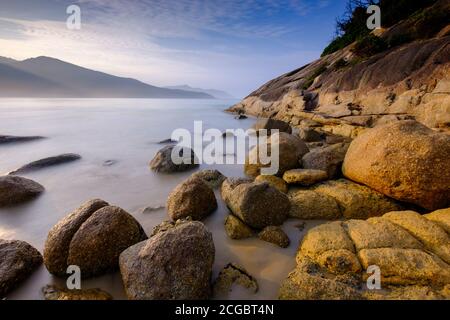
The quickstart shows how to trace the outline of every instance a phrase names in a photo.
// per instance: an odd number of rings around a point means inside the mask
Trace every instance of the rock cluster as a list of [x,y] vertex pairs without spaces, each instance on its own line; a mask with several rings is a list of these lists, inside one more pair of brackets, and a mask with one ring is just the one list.
[[[303,239],[297,253],[297,267],[282,284],[279,295],[281,299],[422,299],[429,294],[437,299],[450,299],[448,287],[450,283],[450,236],[441,226],[450,227],[450,210],[446,209],[423,216],[415,212],[409,211],[390,212],[381,217],[376,217],[365,220],[352,220],[322,224],[310,230]],[[374,292],[367,287],[366,282],[368,277],[367,268],[374,265],[380,268],[382,291]]]
[[108,272],[115,271],[118,267],[118,261],[120,253],[132,245],[144,240],[147,238],[140,224],[128,213],[119,207],[111,206],[104,201],[96,199],[87,202],[57,223],[49,232],[44,249],[44,263],[50,273],[59,276],[65,276],[67,267],[71,265],[77,265],[81,270],[81,277],[86,278],[101,275]]

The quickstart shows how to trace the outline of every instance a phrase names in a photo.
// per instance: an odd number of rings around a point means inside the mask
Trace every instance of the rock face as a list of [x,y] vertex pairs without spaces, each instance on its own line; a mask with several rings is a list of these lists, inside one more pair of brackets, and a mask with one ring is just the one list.
[[213,191],[203,179],[197,178],[190,178],[177,186],[170,194],[167,201],[167,207],[168,213],[172,220],[175,220],[191,216],[193,220],[201,220],[217,209],[217,202]]
[[373,128],[353,141],[347,153],[343,166],[343,173],[348,178],[366,185],[386,195],[399,200],[412,203],[431,210],[447,207],[450,205],[450,155],[450,135],[433,131],[415,121],[402,121]]
[[[301,242],[296,259],[298,265],[285,281],[280,290],[280,298],[289,299],[337,299],[341,296],[350,299],[400,299],[417,298],[428,292],[433,299],[450,299],[450,293],[447,289],[450,283],[450,269],[448,252],[450,237],[436,222],[411,211],[391,212],[381,217],[376,217],[365,220],[351,220],[343,222],[335,222],[324,224],[310,230]],[[382,291],[374,292],[368,289],[366,283],[368,266],[377,265],[380,269]],[[432,213],[433,218],[445,216],[445,211]]]
[[[266,149],[269,156],[271,155],[271,147],[279,149],[279,164],[277,173],[275,174],[280,176],[287,170],[298,168],[300,167],[299,161],[309,150],[305,143],[299,138],[293,135],[286,133],[279,133],[271,136],[267,143]],[[263,164],[259,155],[259,150],[264,147],[261,141],[259,145],[251,150],[245,162],[244,170],[247,175],[252,177],[256,177],[261,174],[261,168],[269,167],[273,163]]]
[[306,154],[302,159],[302,165],[304,169],[322,170],[327,172],[330,179],[337,177],[341,171],[341,166],[344,160],[349,144],[343,143],[333,145],[315,149]]
[[22,174],[46,168],[52,166],[63,164],[75,161],[81,159],[81,155],[75,154],[70,153],[68,154],[63,154],[38,160],[25,165],[16,170],[9,173],[9,175],[13,175]]
[[215,252],[214,245],[211,234],[201,222],[186,222],[162,232],[158,233],[147,241],[141,242],[125,250],[120,256],[120,269],[127,297],[134,300],[151,300],[155,299],[166,300],[182,300],[207,299],[211,292],[211,275]]
[[230,192],[229,191],[223,199],[234,215],[241,219],[244,223],[253,228],[257,229],[261,229],[267,226],[274,226],[281,225],[286,219],[289,213],[290,207],[290,203],[288,197],[283,193],[272,187],[266,183],[241,183],[233,188]]
[[[158,151],[154,158],[150,161],[150,167],[154,172],[169,173],[180,172],[189,170],[198,167],[198,160],[195,155],[194,151],[188,148],[182,148],[172,145],[170,145],[165,147]],[[172,152],[177,155],[183,160],[182,163],[174,163],[172,160]]]
[[44,139],[44,137],[38,136],[12,136],[0,135],[0,145],[3,144],[7,144],[23,142],[27,142],[37,140]]
[[309,189],[291,189],[288,194],[291,204],[291,209],[290,216],[303,219],[335,219],[339,218],[352,219],[365,219],[376,216],[380,216],[388,212],[402,209],[402,206],[395,201],[365,186],[357,184],[345,179],[331,180],[321,183],[315,185]]
[[204,180],[208,185],[210,187],[213,189],[221,188],[220,187],[226,178],[220,171],[216,170],[201,170],[191,175],[192,178],[199,178]]
[[231,239],[238,240],[248,238],[253,236],[255,232],[238,218],[233,215],[228,215],[225,221],[225,229],[226,233]]
[[42,289],[44,296],[45,300],[112,300],[112,296],[108,293],[100,289],[83,289],[77,290],[73,289],[73,290],[66,289],[51,285],[47,285]]
[[258,119],[256,123],[254,124],[252,128],[257,131],[265,129],[270,135],[272,132],[272,130],[277,130],[280,132],[284,132],[290,134],[292,133],[292,129],[290,125],[288,123],[278,120],[269,118],[267,119]]
[[14,240],[10,241],[0,239],[0,298],[5,297],[8,293],[14,289],[32,273],[36,269],[42,264],[42,256],[34,247],[23,241]]
[[258,234],[259,239],[263,240],[264,241],[272,243],[282,248],[287,248],[291,242],[286,234],[280,227],[276,226],[269,226],[265,228]]
[[19,204],[23,202],[28,201],[36,197],[40,194],[45,190],[43,186],[36,182],[32,180],[21,177],[15,176],[0,176],[0,207],[9,206]]
[[292,169],[294,170],[289,170],[285,172],[283,176],[283,180],[290,184],[296,184],[305,186],[309,186],[325,180],[327,180],[328,176],[327,172],[322,170],[306,169]]
[[116,270],[118,266],[118,258],[121,252],[132,245],[147,238],[140,224],[129,214],[120,208],[112,206],[101,200],[91,200],[58,222],[49,232],[44,249],[44,263],[50,273],[59,276],[65,276],[68,264],[80,266],[82,278],[86,278],[96,276]]
[[[432,36],[428,39],[403,44],[366,59],[360,59],[352,50],[352,45],[279,77],[268,82],[229,110],[233,112],[243,112],[247,114],[262,117],[271,117],[289,122],[293,126],[303,119],[308,119],[324,124],[324,131],[355,137],[363,126],[371,127],[384,118],[398,119],[412,116],[429,127],[438,128],[448,128],[450,106],[448,80],[448,73],[450,69],[450,51],[448,47],[449,33],[442,33],[439,37]],[[342,62],[347,65],[341,68],[337,67]],[[439,12],[446,12],[442,8]],[[391,28],[386,33],[391,33]]]
[[286,193],[288,192],[288,187],[285,181],[282,179],[278,177],[269,175],[261,175],[255,178],[255,182],[262,183],[267,183],[281,192]]

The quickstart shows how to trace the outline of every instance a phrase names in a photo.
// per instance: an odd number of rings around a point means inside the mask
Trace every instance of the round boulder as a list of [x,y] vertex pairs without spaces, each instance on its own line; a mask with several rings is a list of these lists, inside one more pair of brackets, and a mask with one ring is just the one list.
[[157,234],[146,241],[141,242],[129,248],[122,253],[119,260],[120,270],[126,293],[128,298],[134,300],[184,300],[207,299],[211,293],[211,274],[214,261],[215,251],[212,235],[201,222],[194,221],[180,224],[163,232]]
[[[192,149],[185,147],[180,147],[176,145],[170,145],[165,147],[158,151],[154,158],[150,161],[150,167],[154,172],[169,173],[180,172],[189,170],[195,168],[199,166],[197,157]],[[180,163],[173,161],[172,155],[175,155],[180,161]]]
[[450,203],[450,135],[434,131],[415,121],[408,120],[396,122],[374,128],[359,136],[352,142],[345,158],[343,166],[343,174],[350,179],[368,186],[388,196],[398,200],[415,204],[429,210],[433,210],[448,207]]
[[45,244],[44,253],[44,262],[49,272],[58,276],[66,276],[67,265],[77,265],[81,270],[81,277],[86,278],[100,275],[118,269],[118,258],[121,252],[130,246],[147,238],[140,224],[129,214],[121,208],[110,206],[102,200],[91,200],[70,214],[55,225],[50,231]]
[[299,168],[300,166],[299,160],[307,153],[309,152],[307,145],[298,137],[284,132],[271,135],[267,142],[267,146],[262,145],[262,142],[251,150],[245,162],[244,169],[247,176],[256,177],[262,173],[261,168],[267,168],[274,165],[272,161],[268,164],[262,164],[262,162],[258,151],[263,147],[267,147],[267,156],[269,157],[272,155],[271,150],[273,148],[279,152],[278,163],[278,171],[273,173],[280,176],[286,171],[292,169]]
[[40,194],[45,190],[43,186],[36,182],[32,180],[17,176],[0,176],[0,207],[10,206],[22,203],[30,200],[34,198]]
[[281,225],[286,219],[290,210],[290,204],[288,196],[266,183],[244,183],[235,187],[228,195],[225,202],[233,213],[236,216],[249,226],[256,229],[261,229],[267,226],[274,226]]
[[217,202],[213,191],[203,179],[197,178],[190,178],[178,185],[170,194],[167,201],[167,206],[168,214],[173,221],[191,216],[190,217],[195,220],[201,220],[217,209]]

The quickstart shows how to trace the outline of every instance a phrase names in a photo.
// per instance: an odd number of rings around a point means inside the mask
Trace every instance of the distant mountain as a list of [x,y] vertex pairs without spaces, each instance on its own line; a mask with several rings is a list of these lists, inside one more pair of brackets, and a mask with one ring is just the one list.
[[88,69],[56,59],[48,57],[39,57],[21,61],[0,57],[0,97],[62,97],[85,98],[190,98],[211,99],[215,97],[206,93],[185,90],[164,88],[149,85],[134,79],[119,77]]
[[207,89],[195,88],[191,87],[188,85],[181,85],[177,86],[166,86],[165,88],[171,89],[175,89],[193,92],[204,93],[205,93],[214,97],[218,99],[235,99],[235,97],[224,91],[213,89]]

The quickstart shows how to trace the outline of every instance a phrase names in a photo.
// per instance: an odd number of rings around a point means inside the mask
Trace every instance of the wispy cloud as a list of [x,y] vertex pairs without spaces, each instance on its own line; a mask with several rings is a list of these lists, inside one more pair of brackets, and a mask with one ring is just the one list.
[[[312,19],[319,10],[330,5],[329,0],[227,0],[77,0],[28,0],[30,6],[42,5],[35,16],[18,11],[26,9],[27,0],[16,0],[12,3],[6,0],[0,0],[0,55],[21,59],[41,55],[52,56],[98,70],[136,78],[158,85],[188,83],[197,86],[218,86],[239,95],[246,94],[260,84],[281,72],[288,71],[318,56],[319,50],[312,45],[315,39],[308,36],[308,19]],[[76,2],[82,8],[82,30],[67,30],[65,7]],[[330,17],[334,18],[335,13],[330,13]]]

